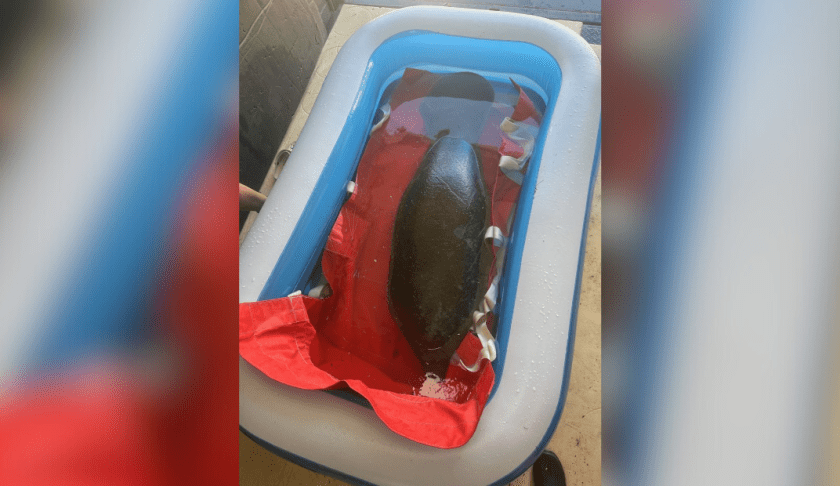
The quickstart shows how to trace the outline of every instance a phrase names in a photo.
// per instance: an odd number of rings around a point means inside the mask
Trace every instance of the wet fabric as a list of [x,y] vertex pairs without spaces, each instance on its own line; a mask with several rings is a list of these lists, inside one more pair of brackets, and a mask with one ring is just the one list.
[[[355,190],[343,207],[329,235],[320,264],[333,294],[322,299],[299,295],[257,302],[240,304],[240,355],[273,380],[304,389],[330,389],[348,387],[365,397],[379,417],[392,431],[420,443],[441,448],[460,447],[472,437],[496,377],[486,358],[474,373],[450,364],[443,394],[433,397],[417,395],[425,380],[420,364],[389,312],[387,289],[394,218],[401,196],[433,141],[427,134],[419,106],[440,75],[408,68],[392,95],[386,121],[373,131],[358,166]],[[536,127],[539,116],[525,93],[517,87],[521,96],[516,108],[492,103],[476,148],[491,201],[492,224],[508,232],[510,217],[519,195],[520,185],[498,166],[503,156],[521,159],[527,151],[501,128],[506,120]],[[476,363],[482,347],[476,335],[468,334],[456,352],[467,363]],[[493,272],[484,288],[488,288],[494,276]]]

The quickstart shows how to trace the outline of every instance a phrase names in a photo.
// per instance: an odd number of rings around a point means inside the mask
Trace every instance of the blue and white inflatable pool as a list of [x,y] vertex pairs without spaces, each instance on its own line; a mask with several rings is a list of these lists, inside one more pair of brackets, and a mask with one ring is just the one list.
[[240,303],[279,297],[303,289],[342,204],[384,89],[408,67],[452,71],[470,70],[494,78],[508,77],[546,99],[545,115],[524,180],[507,251],[497,312],[495,387],[472,439],[460,448],[445,450],[417,444],[390,431],[371,409],[332,393],[300,390],[273,381],[240,358],[240,428],[269,450],[309,468],[359,484],[439,484],[482,485],[507,483],[526,470],[544,448],[559,421],[568,386],[589,206],[597,167],[600,133],[600,63],[588,44],[570,29],[545,19],[519,14],[439,7],[411,7],[389,13],[360,28],[344,45],[329,73],[294,150],[240,250]]

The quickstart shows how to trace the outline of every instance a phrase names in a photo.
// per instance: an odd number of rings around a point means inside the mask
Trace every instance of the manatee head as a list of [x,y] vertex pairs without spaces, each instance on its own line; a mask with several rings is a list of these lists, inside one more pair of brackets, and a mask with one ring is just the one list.
[[459,138],[471,143],[477,143],[486,122],[488,113],[495,97],[494,89],[485,78],[477,74],[469,72],[460,72],[443,75],[432,87],[420,105],[419,110],[424,121],[425,133],[428,137],[435,139],[445,136]]

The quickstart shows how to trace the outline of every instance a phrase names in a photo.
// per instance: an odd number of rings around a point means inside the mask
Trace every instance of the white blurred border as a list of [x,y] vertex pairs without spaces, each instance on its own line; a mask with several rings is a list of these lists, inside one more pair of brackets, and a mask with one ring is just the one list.
[[66,286],[70,268],[83,258],[84,246],[97,231],[97,223],[112,201],[121,197],[115,191],[130,168],[125,156],[137,129],[154,117],[153,107],[164,82],[171,75],[173,46],[179,45],[191,19],[190,13],[201,6],[195,1],[148,0],[141,2],[98,2],[93,6],[78,2],[69,4],[78,9],[70,15],[75,23],[64,35],[64,42],[51,47],[61,52],[54,64],[42,65],[44,71],[35,78],[38,84],[27,88],[32,95],[20,128],[20,136],[6,153],[0,184],[0,266],[0,307],[5,325],[0,326],[0,387],[6,385],[35,338],[45,331],[46,315],[54,294]]

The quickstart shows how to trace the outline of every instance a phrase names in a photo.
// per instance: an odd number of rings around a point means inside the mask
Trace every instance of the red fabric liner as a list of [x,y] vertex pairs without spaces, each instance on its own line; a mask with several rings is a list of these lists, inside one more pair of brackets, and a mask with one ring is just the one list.
[[525,121],[531,118],[538,123],[540,123],[542,119],[542,115],[537,111],[529,97],[527,95],[518,84],[511,79],[511,83],[520,91],[519,99],[511,118],[516,121]]
[[[405,123],[406,114],[394,117],[372,134],[358,167],[355,192],[344,205],[328,237],[321,265],[334,294],[325,299],[297,296],[240,304],[240,355],[273,380],[303,389],[328,389],[347,386],[366,398],[382,421],[393,431],[416,442],[440,448],[460,447],[472,437],[496,377],[492,367],[485,359],[475,374],[451,364],[447,374],[447,400],[415,395],[425,378],[420,364],[388,311],[387,290],[393,224],[400,199],[432,141],[417,131],[418,115],[415,109],[410,125]],[[509,214],[518,198],[520,187],[499,172],[500,148],[480,145],[479,153],[491,202],[493,224],[505,229]],[[392,108],[423,97],[439,75],[407,68],[403,79],[392,95]],[[481,348],[479,339],[468,333],[457,352],[468,364],[475,361]],[[488,118],[488,131],[502,132],[497,126],[504,116],[496,112]],[[521,156],[521,148],[507,140],[504,152]],[[504,136],[497,133],[494,138],[501,142]]]

